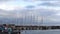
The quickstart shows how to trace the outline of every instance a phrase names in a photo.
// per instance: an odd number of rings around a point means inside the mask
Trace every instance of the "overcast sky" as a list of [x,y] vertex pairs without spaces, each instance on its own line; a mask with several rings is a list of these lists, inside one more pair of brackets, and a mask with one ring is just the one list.
[[[37,24],[41,24],[41,21],[43,16],[43,23],[47,25],[47,24],[56,24],[56,25],[60,25],[60,0],[0,0],[0,20],[1,18],[14,18],[14,19],[23,19],[24,22],[28,22],[29,25],[29,22],[31,22],[31,24],[34,24],[33,22],[37,22],[35,24],[37,23]],[[28,20],[30,21],[28,22]],[[29,18],[31,18],[29,19]],[[31,20],[33,20],[31,21]],[[34,21],[32,22],[32,21]],[[26,20],[26,21],[25,21]]]

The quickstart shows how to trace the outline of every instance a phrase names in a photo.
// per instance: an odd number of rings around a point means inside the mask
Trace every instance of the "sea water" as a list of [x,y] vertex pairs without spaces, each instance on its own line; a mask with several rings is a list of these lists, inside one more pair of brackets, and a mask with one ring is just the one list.
[[56,30],[25,30],[21,31],[21,34],[60,34],[60,30],[58,29]]

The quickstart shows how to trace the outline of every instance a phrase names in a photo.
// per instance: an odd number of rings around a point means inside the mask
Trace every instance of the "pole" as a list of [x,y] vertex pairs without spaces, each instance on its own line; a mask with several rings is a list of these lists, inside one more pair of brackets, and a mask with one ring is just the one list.
[[41,18],[41,25],[43,25],[43,15]]
[[18,34],[21,34],[21,30],[18,30]]
[[21,32],[18,32],[18,34],[21,34]]

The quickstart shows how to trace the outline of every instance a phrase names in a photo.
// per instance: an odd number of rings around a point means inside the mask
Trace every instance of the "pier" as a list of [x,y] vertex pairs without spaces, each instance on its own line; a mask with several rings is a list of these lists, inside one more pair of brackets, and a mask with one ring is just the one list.
[[[21,34],[21,31],[26,30],[49,30],[56,29],[60,29],[60,26],[31,26],[33,25],[29,26],[20,26],[22,25],[18,26],[20,25],[9,24],[5,25],[7,24],[3,24],[2,26],[6,25],[7,26],[11,28],[12,28],[12,33],[10,34]],[[0,32],[0,33],[4,34],[6,32]],[[7,31],[7,33],[6,34],[9,34],[8,33]]]
[[[56,29],[60,29],[60,26],[15,26],[16,29],[20,31],[23,30],[49,30]],[[18,33],[21,34],[21,33],[22,32]]]
[[14,27],[18,30],[45,30],[56,29],[60,29],[60,26],[16,26]]

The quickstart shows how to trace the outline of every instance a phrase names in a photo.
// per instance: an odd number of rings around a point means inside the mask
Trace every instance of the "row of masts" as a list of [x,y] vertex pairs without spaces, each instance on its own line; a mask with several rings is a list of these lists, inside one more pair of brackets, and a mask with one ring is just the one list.
[[15,24],[20,25],[18,24],[22,25],[35,25],[39,26],[43,24],[44,24],[44,18],[46,17],[42,16],[41,17],[32,15],[33,16],[23,16],[21,22],[21,24],[17,21],[19,20],[17,18],[16,21],[17,23]]
[[[21,18],[12,18],[14,19],[5,18],[2,22],[1,20],[1,24],[11,24],[22,25],[38,25],[39,26],[43,24],[44,22],[44,18],[46,17],[41,16],[41,17],[33,15],[31,16],[26,16],[22,15],[24,16],[20,19]],[[19,16],[19,15],[18,14],[18,16]]]

